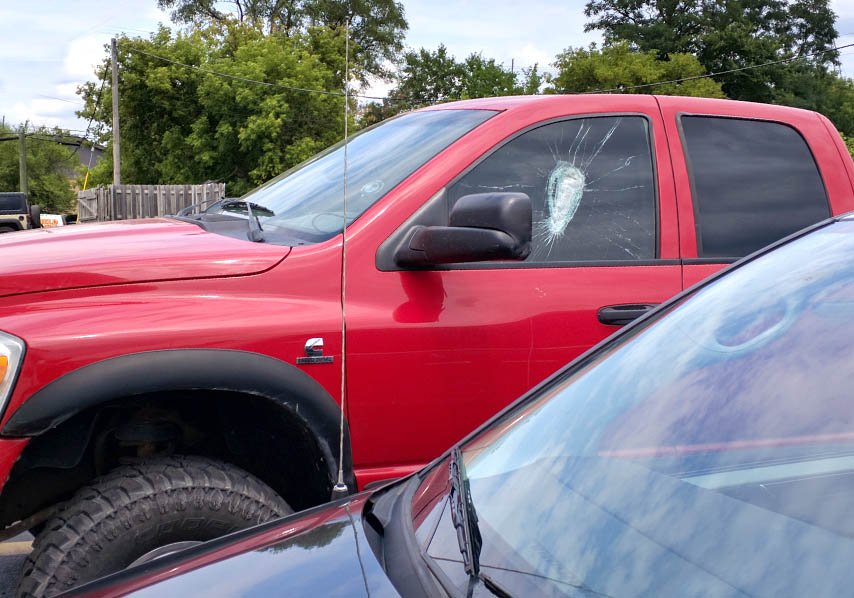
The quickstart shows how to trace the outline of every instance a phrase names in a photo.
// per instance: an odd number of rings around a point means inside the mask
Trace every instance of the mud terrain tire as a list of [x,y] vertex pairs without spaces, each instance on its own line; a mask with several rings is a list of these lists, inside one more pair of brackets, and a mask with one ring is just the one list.
[[17,592],[18,598],[40,598],[53,596],[83,583],[124,568],[141,556],[158,547],[181,541],[203,541],[292,513],[287,503],[265,484],[250,474],[229,464],[201,457],[173,456],[118,468],[78,491],[37,537],[23,568]]

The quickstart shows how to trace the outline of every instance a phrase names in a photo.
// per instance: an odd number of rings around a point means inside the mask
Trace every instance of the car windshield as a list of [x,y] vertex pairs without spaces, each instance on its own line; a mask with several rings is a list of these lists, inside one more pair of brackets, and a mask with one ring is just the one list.
[[[483,540],[480,570],[513,595],[628,596],[848,596],[854,586],[854,380],[854,222],[842,221],[820,229],[740,267],[670,308],[668,313],[634,329],[545,388],[542,395],[519,405],[463,446],[463,456]],[[446,501],[434,500],[425,506],[422,491],[413,502],[416,535],[425,551],[461,589],[467,582]],[[446,476],[446,464],[437,466],[421,486]]]
[[[408,113],[365,130],[350,138],[347,145],[347,221],[348,225],[399,183],[452,143],[496,113],[488,110],[439,110]],[[344,146],[343,141],[239,198],[226,200],[211,207],[207,213],[221,213],[247,217],[247,202],[266,233],[297,239],[305,243],[323,242],[341,232],[343,222],[344,176]]]

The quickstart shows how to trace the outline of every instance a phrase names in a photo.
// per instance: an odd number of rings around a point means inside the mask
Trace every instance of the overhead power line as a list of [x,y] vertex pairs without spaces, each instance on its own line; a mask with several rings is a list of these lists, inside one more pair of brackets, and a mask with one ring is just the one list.
[[700,75],[665,81],[606,89],[597,90],[582,92],[571,92],[569,93],[586,94],[607,93],[617,91],[621,91],[644,88],[662,85],[680,83],[688,81],[701,79],[766,67],[795,61],[826,54],[843,49],[854,47],[854,43],[842,45],[830,49],[817,52],[764,63],[757,65],[753,65],[722,71]]
[[[56,139],[47,138],[34,136],[30,133],[26,138],[38,141],[54,143],[61,145],[78,148],[79,150],[80,144],[78,141],[67,141]],[[76,148],[74,153],[73,151],[70,157],[74,156],[76,152]]]
[[[826,54],[848,48],[854,47],[852,43],[808,54],[768,62],[756,65],[751,65],[712,73],[650,83],[579,92],[567,92],[569,95],[607,93],[652,87],[709,78],[739,72],[792,62]],[[345,97],[344,92],[339,92],[298,87],[266,82],[215,71],[201,67],[180,62],[139,49],[125,46],[129,51],[145,55],[158,60],[217,76],[245,82],[294,91],[340,97]],[[412,97],[397,98],[388,96],[374,96],[355,94],[349,94],[350,97],[383,101],[438,102],[447,98],[434,98]]]
[[55,100],[78,105],[85,105],[85,103],[80,101],[71,100],[64,98],[42,94],[36,94],[39,98]]

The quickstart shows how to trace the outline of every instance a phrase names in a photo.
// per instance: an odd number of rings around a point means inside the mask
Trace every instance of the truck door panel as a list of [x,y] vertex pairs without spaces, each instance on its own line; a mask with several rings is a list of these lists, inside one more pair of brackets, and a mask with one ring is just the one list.
[[[681,290],[681,274],[671,167],[659,112],[652,98],[624,99],[624,111],[546,119],[521,126],[445,184],[443,198],[449,211],[457,199],[468,194],[497,190],[529,193],[534,207],[533,253],[525,261],[448,265],[425,271],[372,271],[368,277],[348,283],[349,410],[356,464],[380,469],[394,464],[396,459],[414,464],[429,461],[456,440],[618,327],[600,323],[596,313],[604,306],[659,303]],[[371,441],[379,436],[360,433],[360,421],[381,421],[387,426],[381,442]],[[380,401],[369,400],[380,393],[387,395]]]

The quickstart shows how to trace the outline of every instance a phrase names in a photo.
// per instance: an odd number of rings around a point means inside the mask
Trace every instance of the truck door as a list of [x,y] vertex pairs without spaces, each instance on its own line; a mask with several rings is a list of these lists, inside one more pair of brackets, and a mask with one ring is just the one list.
[[527,193],[533,201],[534,237],[532,254],[524,261],[458,264],[408,271],[394,266],[387,253],[394,245],[392,236],[377,247],[375,268],[368,275],[348,280],[348,360],[349,415],[357,473],[362,483],[401,472],[431,459],[503,407],[644,309],[676,294],[681,287],[676,218],[671,168],[659,111],[652,97],[610,102],[609,111],[530,122],[506,136],[479,158],[462,166],[395,234],[452,209],[455,202],[465,195],[495,190]]
[[683,258],[683,285],[687,288],[730,263],[788,235],[839,212],[831,208],[831,192],[840,198],[851,194],[842,168],[820,170],[818,164],[840,164],[834,145],[815,114],[749,104],[696,101],[695,109],[686,110],[686,99],[661,97],[659,101],[671,145],[678,200],[681,250]]

